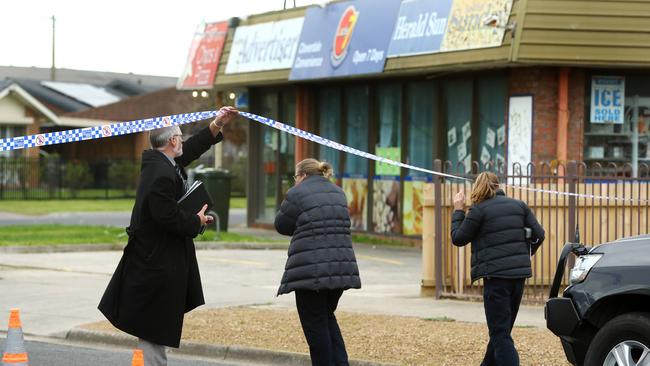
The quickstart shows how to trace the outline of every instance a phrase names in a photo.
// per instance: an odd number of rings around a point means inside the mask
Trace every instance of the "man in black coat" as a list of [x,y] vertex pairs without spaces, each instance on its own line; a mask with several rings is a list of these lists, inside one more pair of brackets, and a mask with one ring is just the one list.
[[98,308],[115,327],[140,339],[139,348],[143,348],[146,366],[166,365],[165,346],[179,347],[184,314],[203,304],[204,300],[193,238],[199,233],[202,227],[211,221],[209,216],[204,216],[207,205],[198,213],[181,211],[176,203],[186,190],[184,167],[199,157],[213,145],[222,140],[221,128],[239,114],[233,107],[224,107],[210,125],[183,142],[180,127],[173,126],[151,131],[150,138],[152,149],[143,152],[140,180],[129,227],[127,228],[128,242],[117,268],[101,300]]

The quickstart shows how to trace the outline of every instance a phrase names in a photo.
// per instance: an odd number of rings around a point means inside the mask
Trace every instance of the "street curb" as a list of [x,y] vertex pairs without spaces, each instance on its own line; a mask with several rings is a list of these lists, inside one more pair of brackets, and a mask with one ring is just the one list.
[[[125,244],[64,244],[60,245],[40,246],[4,246],[0,247],[0,253],[15,254],[42,253],[88,252],[99,251],[120,251],[124,249]],[[289,247],[288,243],[258,242],[196,242],[195,246],[197,250],[283,250]]]
[[[310,365],[311,364],[309,355],[300,353],[268,350],[248,347],[205,344],[185,341],[181,341],[180,349],[168,348],[168,353],[204,357],[224,361],[271,365],[296,366]],[[135,348],[138,340],[134,337],[123,333],[116,333],[102,332],[78,328],[73,328],[67,332],[65,339],[69,341],[88,343],[96,343],[107,344],[126,347]],[[350,366],[391,366],[395,364],[380,363],[360,360],[350,360]]]

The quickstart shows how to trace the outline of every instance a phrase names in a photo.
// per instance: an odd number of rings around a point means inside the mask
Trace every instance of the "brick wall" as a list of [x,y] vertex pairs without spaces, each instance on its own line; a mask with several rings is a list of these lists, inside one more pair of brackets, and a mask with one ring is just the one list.
[[[557,159],[557,136],[558,80],[559,68],[551,67],[528,67],[524,68],[513,68],[510,72],[509,88],[510,95],[533,95],[533,159],[535,163],[552,161]],[[581,160],[583,152],[584,100],[585,96],[584,71],[577,69],[571,69],[569,81],[569,105],[568,160]]]

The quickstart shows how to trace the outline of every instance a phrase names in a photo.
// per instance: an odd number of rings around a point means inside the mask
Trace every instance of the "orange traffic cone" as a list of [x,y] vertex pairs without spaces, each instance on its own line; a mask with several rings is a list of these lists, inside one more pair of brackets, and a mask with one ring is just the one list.
[[143,350],[139,349],[135,349],[132,361],[132,366],[144,366],[144,361]]
[[11,309],[10,313],[8,329],[6,341],[6,348],[2,358],[3,366],[28,366],[28,355],[25,348],[24,338],[18,309]]

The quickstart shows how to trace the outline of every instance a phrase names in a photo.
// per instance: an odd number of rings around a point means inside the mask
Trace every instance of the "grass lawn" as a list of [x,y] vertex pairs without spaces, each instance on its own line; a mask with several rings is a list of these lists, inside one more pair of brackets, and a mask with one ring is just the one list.
[[126,234],[123,228],[96,226],[74,226],[52,225],[14,225],[0,227],[0,246],[22,245],[20,246],[37,245],[81,244],[113,244],[126,242]]
[[[0,226],[0,246],[27,245],[49,245],[72,244],[115,244],[126,243],[127,239],[126,234],[123,228],[99,226],[84,226],[78,225],[74,226],[62,225],[16,225],[12,226]],[[231,243],[236,242],[288,242],[288,240],[270,240],[266,238],[232,233],[221,233],[219,241]],[[205,241],[215,241],[215,231],[208,231],[194,239],[196,242]],[[25,235],[27,231],[30,235]]]
[[[76,199],[74,200],[0,200],[0,212],[8,212],[27,215],[41,215],[58,212],[84,212],[115,211],[125,211],[129,212],[132,210],[134,199]],[[237,197],[230,200],[230,208],[246,208],[246,197]]]

